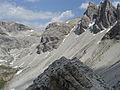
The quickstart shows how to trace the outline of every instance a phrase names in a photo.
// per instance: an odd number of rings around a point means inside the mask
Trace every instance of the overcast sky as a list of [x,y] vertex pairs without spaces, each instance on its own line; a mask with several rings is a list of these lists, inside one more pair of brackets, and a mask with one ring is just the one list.
[[[53,22],[64,22],[71,19],[76,18],[81,16],[86,9],[89,1],[91,1],[97,4],[98,4],[103,0],[99,1],[101,0],[0,0],[0,20],[10,21],[14,21],[22,23],[31,27],[34,29],[39,30],[44,29],[48,23]],[[118,0],[110,0],[116,7],[117,3],[120,3],[120,1]]]

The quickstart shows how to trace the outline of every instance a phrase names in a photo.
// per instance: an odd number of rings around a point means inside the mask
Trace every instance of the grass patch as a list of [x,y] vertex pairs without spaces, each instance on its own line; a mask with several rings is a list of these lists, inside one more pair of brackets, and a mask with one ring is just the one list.
[[5,86],[6,82],[7,81],[0,80],[0,89],[1,89]]
[[7,77],[11,75],[13,75],[17,72],[5,72],[0,75],[3,75],[5,77]]
[[8,70],[12,69],[12,68],[8,66],[0,65],[0,69],[4,69]]
[[0,32],[1,35],[8,35],[6,33],[2,32]]
[[[7,82],[8,81],[12,79],[14,75],[17,71],[17,70],[13,68],[8,66],[0,65],[0,70],[3,70],[4,72],[1,72],[0,75],[0,89],[4,88],[4,87]],[[6,71],[4,71],[4,70],[5,70]]]

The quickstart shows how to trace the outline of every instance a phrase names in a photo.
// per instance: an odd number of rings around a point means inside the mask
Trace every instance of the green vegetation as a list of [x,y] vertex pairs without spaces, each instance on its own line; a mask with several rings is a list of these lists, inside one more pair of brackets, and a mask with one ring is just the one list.
[[12,68],[8,66],[0,65],[0,70],[3,69],[7,69],[8,70],[12,69]]
[[13,75],[17,72],[5,72],[1,74],[3,77],[10,77],[8,76]]
[[2,32],[0,32],[1,35],[8,35],[6,33]]
[[8,81],[12,78],[17,71],[17,70],[13,68],[8,66],[0,65],[0,70],[4,71],[5,72],[1,72],[0,75],[0,89],[4,87],[7,82]]
[[2,80],[0,80],[0,89],[4,87],[5,85],[6,81]]

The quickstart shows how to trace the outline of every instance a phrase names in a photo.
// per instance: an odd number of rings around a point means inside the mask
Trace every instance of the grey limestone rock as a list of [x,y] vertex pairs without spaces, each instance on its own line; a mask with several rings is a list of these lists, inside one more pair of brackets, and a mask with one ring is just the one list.
[[12,32],[16,32],[21,31],[31,30],[31,28],[29,28],[29,27],[19,23],[6,21],[0,21],[0,28],[1,26],[3,30],[4,28],[4,32],[5,30],[10,33]]
[[54,49],[57,49],[60,44],[64,38],[65,36],[69,34],[73,26],[69,24],[65,23],[53,23],[49,24],[46,28],[46,30],[42,35],[40,43],[37,47],[37,53],[40,54],[41,52],[45,52],[50,51]]
[[104,2],[101,2],[98,8],[98,14],[97,14],[95,23],[93,27],[93,32],[96,33],[104,29],[105,28],[107,28],[115,23],[117,19],[117,14],[116,9],[109,0],[104,0]]
[[87,9],[84,14],[85,15],[87,15],[90,19],[91,21],[96,18],[98,10],[97,5],[91,2],[90,1]]
[[117,7],[117,19],[120,20],[120,4],[118,4]]
[[89,67],[85,65],[76,58],[71,59],[67,59],[64,57],[63,57],[58,60],[57,60],[50,65],[42,74],[38,76],[38,78],[34,80],[33,84],[26,89],[27,90],[112,90],[111,88],[106,85],[102,79],[96,75],[94,73]]
[[110,32],[107,32],[103,38],[102,39],[102,40],[111,39],[120,40],[120,22],[119,20],[113,28],[110,28],[112,29],[108,31]]

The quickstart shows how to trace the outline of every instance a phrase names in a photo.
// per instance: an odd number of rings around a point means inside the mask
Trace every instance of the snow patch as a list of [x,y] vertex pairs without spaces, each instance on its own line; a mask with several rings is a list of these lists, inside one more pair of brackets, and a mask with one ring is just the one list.
[[30,32],[33,32],[35,30],[30,30]]
[[24,65],[24,61],[23,63],[18,66],[21,67]]
[[12,68],[18,68],[20,66],[15,66]]
[[8,62],[5,60],[0,60],[0,62]]
[[24,70],[20,70],[15,74],[18,75]]
[[69,19],[66,23],[68,24],[70,21]]
[[109,32],[112,28],[113,27],[117,24],[117,20],[112,27],[111,25],[107,30],[106,28],[106,32]]
[[95,20],[89,24],[87,29],[89,29],[93,28],[94,23],[95,25]]
[[98,44],[102,41],[98,41],[97,44]]
[[96,34],[93,34],[94,37]]
[[105,31],[103,30],[101,31],[99,32],[102,33]]

